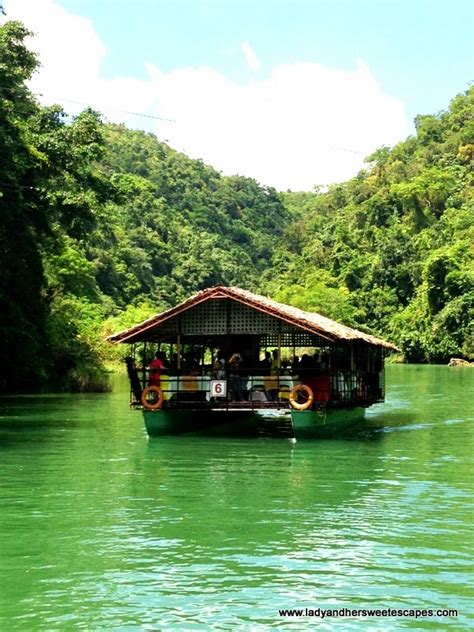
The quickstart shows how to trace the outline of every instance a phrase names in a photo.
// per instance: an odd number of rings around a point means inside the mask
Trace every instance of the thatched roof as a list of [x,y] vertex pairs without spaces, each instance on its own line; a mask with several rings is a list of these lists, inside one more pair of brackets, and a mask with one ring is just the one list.
[[393,350],[399,350],[394,344],[385,341],[376,337],[346,326],[316,313],[304,311],[298,308],[292,307],[236,287],[216,286],[199,292],[180,304],[166,311],[156,315],[128,329],[110,336],[106,339],[111,342],[128,343],[146,339],[147,334],[159,328],[170,319],[208,300],[227,298],[232,299],[240,303],[322,337],[331,342],[344,341],[358,341]]

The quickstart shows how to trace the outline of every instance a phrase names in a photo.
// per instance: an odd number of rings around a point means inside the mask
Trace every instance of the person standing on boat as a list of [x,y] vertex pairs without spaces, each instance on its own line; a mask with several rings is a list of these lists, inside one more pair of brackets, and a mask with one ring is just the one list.
[[272,361],[271,355],[269,351],[265,351],[264,359],[260,362],[261,372],[262,370],[262,375],[270,375],[270,373]]
[[139,379],[138,372],[135,359],[128,355],[125,359],[129,380],[130,378],[131,389],[137,403],[140,403],[142,392],[142,386]]
[[229,376],[231,396],[234,401],[239,402],[244,400],[244,396],[242,380],[241,371],[243,360],[239,353],[234,353],[229,360]]
[[148,382],[149,386],[160,386],[161,382],[161,373],[165,368],[165,364],[163,360],[163,354],[159,351],[157,351],[154,360],[150,363],[149,368],[150,371],[149,376],[149,380]]
[[278,378],[280,371],[280,365],[278,352],[277,348],[272,351],[272,357],[270,369],[270,378],[267,378],[266,382],[266,386],[267,396],[270,401],[277,401],[278,397]]
[[274,349],[272,352],[271,370],[271,374],[276,374],[278,373],[279,365],[279,353],[277,349]]

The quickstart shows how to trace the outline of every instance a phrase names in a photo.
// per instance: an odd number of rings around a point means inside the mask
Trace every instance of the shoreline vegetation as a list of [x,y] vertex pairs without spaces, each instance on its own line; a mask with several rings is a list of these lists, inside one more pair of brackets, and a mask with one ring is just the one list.
[[416,133],[392,148],[382,147],[366,158],[367,166],[349,181],[309,192],[280,192],[243,176],[223,176],[213,168],[176,151],[151,134],[103,123],[100,114],[88,108],[72,120],[59,106],[41,107],[26,85],[39,64],[24,42],[29,33],[20,22],[6,22],[0,29],[0,265],[0,392],[35,390],[53,385],[72,391],[107,391],[107,370],[122,360],[123,351],[104,342],[105,337],[178,303],[199,290],[218,284],[239,286],[393,341],[403,351],[390,362],[447,364],[450,359],[474,360],[474,300],[472,163],[474,158],[474,87],[456,96],[445,112],[415,117]]

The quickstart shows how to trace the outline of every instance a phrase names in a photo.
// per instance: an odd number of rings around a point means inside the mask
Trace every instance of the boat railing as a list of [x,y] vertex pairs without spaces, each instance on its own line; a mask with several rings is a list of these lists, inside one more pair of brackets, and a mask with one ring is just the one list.
[[217,375],[161,375],[161,388],[166,406],[189,407],[200,407],[220,409],[237,409],[288,408],[289,402],[289,393],[296,382],[292,376],[277,375],[271,376],[253,374],[251,370],[245,374],[235,375],[224,373]]
[[[205,370],[195,374],[189,374],[185,372],[163,372],[160,377],[160,386],[163,396],[163,405],[168,407],[234,409],[284,409],[289,407],[289,399],[292,388],[298,384],[305,384],[312,389],[315,405],[324,405],[340,407],[365,406],[382,401],[384,397],[384,374],[378,372],[339,370],[326,371],[322,370],[292,371],[288,369],[275,372],[271,375],[259,369],[249,369],[235,376],[223,370],[217,374]],[[150,371],[146,369],[140,371],[142,378],[142,389],[148,385]],[[132,407],[142,405],[135,389],[131,396]]]
[[337,370],[330,373],[330,399],[333,405],[348,406],[356,404],[361,405],[370,405],[384,400],[385,384],[383,372]]

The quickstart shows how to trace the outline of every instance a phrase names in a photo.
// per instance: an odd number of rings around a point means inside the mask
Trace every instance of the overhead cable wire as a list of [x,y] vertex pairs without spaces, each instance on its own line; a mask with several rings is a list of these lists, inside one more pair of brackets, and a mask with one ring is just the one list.
[[[118,108],[104,106],[106,107],[98,108],[99,110],[120,112],[134,116],[142,117],[172,123],[177,123],[176,119],[172,119],[150,114],[134,112]],[[352,154],[366,157],[371,150],[364,150],[364,151],[332,146],[321,147],[322,151],[351,153]],[[58,101],[62,101],[88,107],[94,109],[96,108],[89,103],[80,101],[61,97],[57,97]],[[45,96],[41,93],[32,93],[36,96],[41,97]],[[4,92],[4,88],[0,87],[0,92]]]
[[[176,120],[155,115],[134,112],[117,108],[105,106],[97,109],[102,109],[106,111],[113,111],[125,113],[130,115],[137,116],[174,123],[176,122]],[[83,102],[76,100],[61,97],[57,97],[59,101],[63,101],[80,105],[93,108],[89,103]],[[43,97],[44,95],[40,93],[34,93],[36,96]]]

